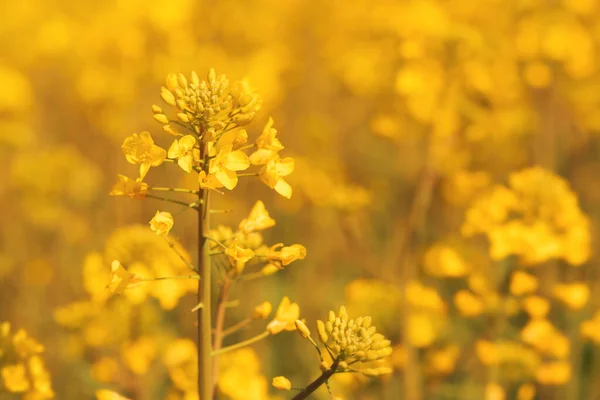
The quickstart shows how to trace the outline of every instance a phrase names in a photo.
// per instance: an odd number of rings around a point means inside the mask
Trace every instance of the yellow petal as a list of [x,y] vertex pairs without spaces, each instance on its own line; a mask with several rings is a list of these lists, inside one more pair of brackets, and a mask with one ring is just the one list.
[[239,151],[234,151],[228,154],[226,159],[224,163],[225,168],[235,171],[239,171],[246,170],[250,166],[250,162],[248,157],[244,152],[237,150]]
[[274,189],[275,191],[284,197],[289,198],[287,199],[291,198],[292,194],[292,189],[290,185],[285,181],[281,179],[275,184]]
[[168,157],[168,158],[173,159],[179,157],[180,153],[179,144],[178,140],[174,140],[174,141],[170,147],[169,148],[167,153]]
[[222,169],[222,170],[217,171],[215,175],[219,182],[223,184],[223,186],[230,190],[232,190],[237,185],[238,179],[237,174],[233,171],[226,170]]
[[276,167],[277,173],[281,176],[286,176],[292,173],[294,169],[295,165],[293,158],[289,157],[287,157],[283,159],[277,161]]

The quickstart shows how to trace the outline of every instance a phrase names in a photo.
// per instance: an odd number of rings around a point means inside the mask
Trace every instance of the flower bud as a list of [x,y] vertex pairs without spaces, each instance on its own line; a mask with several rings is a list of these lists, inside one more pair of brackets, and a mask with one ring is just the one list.
[[300,320],[296,320],[295,323],[296,328],[302,337],[306,339],[311,336],[310,330],[308,328],[304,322]]
[[278,376],[274,378],[273,377],[272,384],[274,388],[281,390],[291,390],[291,383],[286,377],[282,376]]

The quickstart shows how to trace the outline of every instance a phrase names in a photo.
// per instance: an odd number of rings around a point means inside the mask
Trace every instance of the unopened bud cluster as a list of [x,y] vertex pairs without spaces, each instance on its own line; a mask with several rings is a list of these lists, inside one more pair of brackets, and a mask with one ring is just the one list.
[[[318,320],[317,327],[320,341],[331,351],[333,356],[340,360],[340,368],[345,369],[350,364],[357,362],[367,362],[379,360],[391,354],[393,349],[390,346],[391,342],[385,338],[382,334],[376,333],[376,327],[371,326],[371,317],[360,317],[356,319],[350,319],[346,311],[345,307],[341,306],[338,316],[331,310],[326,322]],[[370,375],[388,373],[389,369],[385,367],[385,371],[371,368],[368,371]]]
[[171,121],[159,106],[153,106],[154,119],[163,124],[166,132],[177,135],[177,131],[171,123],[177,125],[182,124],[193,129],[199,136],[208,133],[208,140],[216,140],[212,135],[225,129],[230,124],[245,125],[251,121],[261,105],[261,99],[259,95],[252,91],[246,82],[236,82],[232,87],[225,75],[217,75],[212,68],[207,75],[207,80],[200,81],[196,73],[192,72],[190,81],[182,74],[170,74],[167,78],[167,87],[161,88],[161,98],[169,105],[175,108],[175,119]]

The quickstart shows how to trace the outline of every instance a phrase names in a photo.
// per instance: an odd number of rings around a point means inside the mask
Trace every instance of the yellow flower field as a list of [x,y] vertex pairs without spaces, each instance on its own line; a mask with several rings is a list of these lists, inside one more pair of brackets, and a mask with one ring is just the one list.
[[23,0],[0,3],[0,145],[2,228],[0,235],[0,400],[26,399],[171,400],[397,399],[414,400],[590,400],[600,397],[600,239],[600,3],[594,0],[434,0],[276,1],[140,0],[93,2]]

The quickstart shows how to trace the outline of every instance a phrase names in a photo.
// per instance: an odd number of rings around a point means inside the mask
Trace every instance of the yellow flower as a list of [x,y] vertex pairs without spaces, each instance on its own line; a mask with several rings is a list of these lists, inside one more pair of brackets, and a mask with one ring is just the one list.
[[273,387],[280,390],[291,390],[291,383],[286,377],[282,376],[278,376],[273,378],[272,383]]
[[429,275],[437,277],[461,277],[466,275],[470,271],[470,267],[460,255],[453,249],[449,246],[438,244],[431,247],[425,254],[424,265],[426,271]]
[[516,296],[520,296],[524,294],[530,293],[534,291],[538,288],[538,282],[535,276],[526,273],[522,271],[517,270],[512,275],[509,289],[511,294]]
[[95,392],[96,398],[96,400],[129,400],[129,399],[113,391],[105,389],[101,389],[103,390],[98,390]]
[[146,197],[148,186],[146,183],[133,180],[124,175],[118,174],[117,177],[118,181],[113,187],[109,195],[114,196],[126,196],[132,198],[141,199]]
[[277,130],[273,128],[273,120],[270,116],[261,135],[256,140],[256,145],[258,149],[250,155],[250,162],[254,165],[263,165],[268,163],[268,161],[276,157],[277,153],[285,148],[277,138],[276,139]]
[[290,299],[286,295],[282,300],[277,310],[275,318],[267,325],[267,329],[272,335],[282,332],[283,330],[290,331],[296,330],[295,321],[299,318],[300,310],[297,303],[291,303]]
[[223,187],[223,185],[217,178],[215,174],[209,174],[207,175],[205,171],[200,171],[199,176],[199,186],[203,189],[210,189],[214,190]]
[[505,400],[506,396],[505,397],[505,392],[502,386],[496,383],[488,383],[485,388],[485,394],[484,399],[487,400]]
[[225,187],[231,191],[237,185],[238,179],[236,172],[239,171],[246,170],[250,165],[250,163],[247,155],[239,150],[233,151],[233,145],[230,144],[222,147],[216,157],[211,160],[210,163],[209,173],[215,175],[217,180]]
[[139,279],[133,274],[128,272],[122,265],[118,260],[114,260],[111,265],[111,280],[108,287],[113,293],[123,293],[127,289],[129,289],[139,285],[140,283]]
[[593,318],[589,320],[583,321],[580,326],[580,331],[583,336],[592,340],[597,343],[600,343],[600,313],[598,310],[593,316]]
[[[306,256],[306,249],[304,246],[297,244],[290,246],[284,246],[281,242],[271,247],[266,257],[271,261],[279,261],[283,266],[287,266],[292,262],[296,260],[304,259]],[[281,249],[277,251],[278,247]]]
[[143,133],[133,135],[125,139],[122,148],[128,162],[132,164],[140,164],[140,181],[144,178],[151,166],[154,167],[161,165],[166,157],[166,151],[155,144],[149,132],[141,132]]
[[570,308],[574,310],[581,310],[587,303],[590,296],[590,289],[585,283],[574,283],[570,284],[556,284],[553,289],[553,296]]
[[30,382],[28,380],[26,370],[24,364],[16,364],[14,365],[7,365],[2,368],[0,372],[3,379],[5,388],[10,392],[15,393],[21,393],[29,390],[30,386]]
[[527,383],[529,384],[524,384],[520,385],[520,386],[517,393],[517,400],[533,400],[535,396],[536,392],[536,388],[533,384]]
[[155,215],[150,222],[150,226],[152,230],[158,235],[163,235],[161,236],[167,235],[173,226],[174,222],[172,215],[168,212],[161,212],[157,211]]
[[269,228],[275,225],[275,220],[270,217],[268,211],[267,211],[263,202],[259,200],[255,204],[250,212],[249,217],[240,222],[239,227],[240,230],[246,233],[262,230]]
[[477,296],[467,290],[459,290],[454,296],[454,303],[457,308],[462,315],[466,317],[474,317],[479,315],[485,310],[485,305],[483,301]]
[[156,355],[156,344],[154,339],[150,337],[141,337],[136,340],[125,344],[122,350],[122,356],[125,363],[134,374],[145,375]]
[[548,300],[542,297],[538,296],[530,296],[522,300],[522,305],[525,311],[533,318],[544,318],[548,313],[550,309],[550,304]]
[[254,253],[251,249],[240,247],[237,243],[237,239],[234,239],[225,251],[225,253],[228,257],[231,265],[236,267],[239,274],[243,271],[245,263],[254,257]]
[[568,382],[571,378],[571,368],[570,364],[566,361],[556,361],[543,364],[539,367],[536,374],[536,378],[539,383],[546,385],[560,385]]
[[270,302],[266,301],[254,308],[252,319],[266,319],[270,314],[272,310],[272,306]]
[[276,157],[269,160],[265,166],[263,166],[259,172],[259,176],[264,183],[281,195],[287,198],[291,198],[292,192],[292,188],[282,177],[288,176],[293,172],[295,164],[293,159],[290,156],[283,159]]
[[191,135],[186,135],[179,139],[174,141],[168,150],[168,157],[171,159],[178,159],[178,165],[185,171],[189,173],[192,169],[193,165],[193,154],[194,146],[197,140]]

